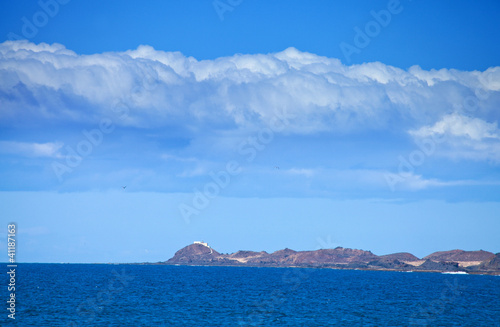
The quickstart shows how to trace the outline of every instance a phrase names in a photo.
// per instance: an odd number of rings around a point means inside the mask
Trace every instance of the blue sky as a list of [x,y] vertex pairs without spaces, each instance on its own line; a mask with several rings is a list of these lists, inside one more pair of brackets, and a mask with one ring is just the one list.
[[461,1],[362,1],[350,2],[310,1],[151,1],[144,3],[129,1],[50,1],[35,2],[3,1],[0,7],[0,200],[3,208],[2,223],[19,223],[19,260],[27,262],[130,262],[167,260],[181,247],[195,240],[205,240],[222,253],[243,249],[272,251],[287,247],[298,250],[337,246],[367,249],[379,255],[404,250],[421,257],[438,250],[456,249],[500,251],[500,243],[492,231],[500,230],[500,87],[499,2],[491,1],[476,3]]

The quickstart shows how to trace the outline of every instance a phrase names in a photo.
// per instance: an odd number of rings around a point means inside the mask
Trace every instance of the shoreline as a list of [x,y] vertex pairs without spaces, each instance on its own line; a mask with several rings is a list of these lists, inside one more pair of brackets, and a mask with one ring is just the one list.
[[60,263],[26,262],[24,263],[18,263],[18,265],[31,264],[36,265],[40,264],[57,265],[123,265],[146,266],[181,266],[186,267],[190,266],[195,267],[224,267],[247,268],[276,268],[280,269],[287,268],[312,269],[321,269],[344,270],[373,271],[385,271],[411,273],[437,273],[455,275],[475,275],[496,276],[500,276],[500,271],[448,271],[417,269],[407,270],[384,268],[376,269],[378,268],[364,268],[342,267],[325,267],[303,266],[288,266],[254,265],[220,265],[212,264],[214,265],[200,264],[185,264],[157,262],[150,262],[112,263]]
[[298,266],[256,265],[215,265],[200,264],[156,263],[132,263],[132,265],[147,265],[170,266],[185,266],[208,267],[232,267],[265,268],[291,268],[314,269],[322,269],[345,270],[373,271],[382,271],[403,272],[408,273],[412,272],[419,273],[421,272],[426,273],[438,273],[454,275],[479,275],[500,276],[500,271],[497,272],[493,271],[462,271],[464,270],[456,271],[435,270],[421,269],[415,269],[407,270],[384,268],[365,268],[343,267],[332,267]]

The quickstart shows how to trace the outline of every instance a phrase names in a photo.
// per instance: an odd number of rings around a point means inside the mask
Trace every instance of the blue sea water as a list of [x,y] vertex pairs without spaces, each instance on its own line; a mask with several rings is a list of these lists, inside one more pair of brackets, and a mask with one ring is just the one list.
[[[225,267],[131,265],[51,264],[19,264],[16,273],[16,320],[9,319],[6,302],[0,322],[2,326],[292,326],[500,326],[500,276],[448,275],[436,273],[419,273],[318,269]],[[0,292],[4,300],[8,299],[6,278]]]

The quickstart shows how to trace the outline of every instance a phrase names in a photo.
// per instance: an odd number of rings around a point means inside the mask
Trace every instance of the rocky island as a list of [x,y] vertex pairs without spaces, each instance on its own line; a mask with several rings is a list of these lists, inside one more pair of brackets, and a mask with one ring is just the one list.
[[409,253],[397,253],[379,256],[369,251],[339,247],[332,249],[323,249],[312,251],[295,251],[288,248],[271,253],[250,251],[240,251],[230,254],[222,254],[210,247],[207,243],[201,242],[194,243],[178,250],[172,258],[158,264],[177,265],[231,266],[268,267],[292,267],[315,268],[349,269],[434,272],[484,274],[500,275],[500,253],[495,254],[487,251],[470,251],[458,250],[435,252],[421,259]]

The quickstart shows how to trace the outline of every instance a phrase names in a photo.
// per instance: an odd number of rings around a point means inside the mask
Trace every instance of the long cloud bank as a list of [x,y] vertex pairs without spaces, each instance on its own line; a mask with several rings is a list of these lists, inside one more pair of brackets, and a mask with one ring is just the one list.
[[309,134],[321,132],[348,133],[367,130],[388,130],[405,133],[416,139],[437,135],[449,137],[448,142],[453,150],[450,155],[500,161],[498,152],[500,131],[497,122],[500,117],[500,67],[492,67],[483,72],[446,69],[425,71],[416,65],[405,70],[377,62],[346,66],[337,59],[324,57],[290,48],[278,53],[234,56],[200,61],[177,52],[158,51],[149,46],[140,46],[135,50],[88,55],[79,55],[59,44],[34,44],[27,41],[8,41],[0,44],[0,120],[3,125],[43,124],[47,122],[98,124],[103,118],[126,112],[115,124],[142,128],[183,127],[192,132],[206,129],[235,130],[255,128],[277,117],[287,122],[281,132],[292,134]]
[[130,111],[128,119],[120,123],[135,126],[150,127],[174,124],[189,125],[206,124],[223,128],[235,128],[251,126],[277,115],[288,120],[287,131],[293,133],[312,133],[320,131],[348,131],[360,128],[388,128],[395,120],[405,122],[415,128],[435,123],[451,112],[486,120],[498,120],[498,105],[500,101],[500,67],[493,67],[483,72],[476,71],[468,72],[453,70],[425,71],[417,66],[405,70],[375,62],[345,67],[338,59],[323,57],[289,48],[279,53],[235,56],[200,61],[177,52],[158,51],[149,46],[140,46],[135,50],[88,55],[79,55],[61,45],[34,44],[26,41],[8,41],[0,45],[0,99],[2,103],[1,118],[4,122],[19,119],[51,119],[75,121],[91,121],[108,114],[116,105],[126,105]]

